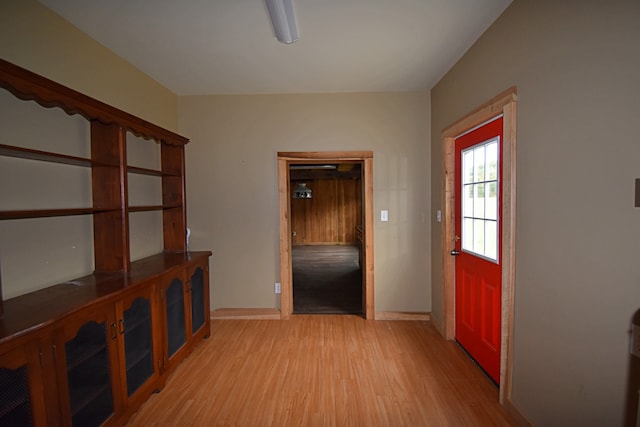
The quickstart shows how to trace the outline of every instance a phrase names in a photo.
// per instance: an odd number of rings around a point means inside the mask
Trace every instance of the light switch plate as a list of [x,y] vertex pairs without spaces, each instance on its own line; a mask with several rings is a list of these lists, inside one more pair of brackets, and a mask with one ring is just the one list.
[[388,220],[388,210],[381,210],[381,214],[380,219],[382,222],[387,222]]

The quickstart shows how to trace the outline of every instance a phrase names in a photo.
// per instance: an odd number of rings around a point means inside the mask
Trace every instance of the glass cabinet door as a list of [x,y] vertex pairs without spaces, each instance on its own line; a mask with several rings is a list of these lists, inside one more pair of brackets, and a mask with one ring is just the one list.
[[39,359],[40,350],[36,342],[31,342],[0,354],[0,426],[37,426],[47,426],[47,421],[42,383],[42,372]]
[[29,392],[29,384],[26,364],[13,369],[0,368],[0,425],[5,426],[33,426],[33,421],[31,404]]
[[124,337],[125,361],[127,396],[132,396],[154,373],[153,343],[152,336],[152,316],[151,303],[148,298],[138,297],[131,304],[123,313],[123,328],[122,332]]
[[89,321],[81,326],[76,335],[65,343],[64,347],[66,356],[66,369],[72,424],[74,426],[99,426],[114,413],[109,349],[107,343],[107,322]]
[[197,267],[190,277],[191,289],[191,301],[192,333],[195,334],[205,323],[205,305],[208,301],[205,302],[205,283],[204,272],[201,267]]
[[166,289],[165,294],[166,326],[167,350],[169,359],[181,348],[186,344],[186,334],[184,286],[184,282],[179,278],[174,278]]

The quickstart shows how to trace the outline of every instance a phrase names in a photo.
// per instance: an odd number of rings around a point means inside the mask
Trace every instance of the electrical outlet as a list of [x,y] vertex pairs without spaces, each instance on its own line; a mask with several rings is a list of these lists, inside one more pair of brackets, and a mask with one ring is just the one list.
[[281,292],[281,287],[279,282],[276,282],[274,288],[276,294],[280,294]]
[[640,358],[640,325],[632,324],[631,333],[631,346],[630,351],[631,355],[635,356],[639,358]]

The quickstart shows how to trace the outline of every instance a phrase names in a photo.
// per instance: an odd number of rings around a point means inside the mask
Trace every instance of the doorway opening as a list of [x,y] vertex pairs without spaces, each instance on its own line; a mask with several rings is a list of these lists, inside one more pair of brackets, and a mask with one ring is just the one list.
[[443,217],[441,248],[443,267],[443,320],[442,331],[446,339],[454,340],[456,336],[456,268],[455,257],[457,238],[455,213],[456,191],[459,184],[456,180],[456,168],[455,141],[457,137],[477,128],[497,116],[502,115],[502,134],[503,138],[502,151],[502,181],[500,185],[502,194],[501,217],[501,253],[502,265],[501,280],[499,344],[500,348],[499,373],[499,399],[502,404],[510,403],[512,388],[513,339],[514,316],[516,208],[515,204],[516,188],[516,87],[511,87],[445,129],[442,134],[443,184],[442,199]]
[[360,262],[361,247],[357,230],[362,228],[362,162],[294,164],[289,166],[290,186],[292,193],[290,208],[292,251],[293,314],[351,314],[362,315],[362,272]]
[[[374,318],[373,292],[373,195],[372,170],[373,154],[369,151],[351,152],[278,152],[279,209],[280,213],[280,244],[281,318],[286,319],[293,313],[356,313],[368,318]],[[294,289],[294,275],[301,286]],[[336,292],[345,282],[348,289]],[[352,201],[342,204],[339,199]],[[334,209],[331,215],[325,211]]]

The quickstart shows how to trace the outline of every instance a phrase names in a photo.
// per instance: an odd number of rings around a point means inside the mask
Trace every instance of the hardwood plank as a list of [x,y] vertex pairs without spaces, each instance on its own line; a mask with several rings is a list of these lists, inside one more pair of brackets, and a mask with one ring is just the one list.
[[213,320],[211,338],[202,342],[169,379],[163,391],[151,397],[130,420],[129,426],[232,425],[243,426],[446,426],[514,426],[515,422],[498,402],[498,391],[455,343],[444,340],[429,322],[403,321],[368,321],[356,316],[322,315],[293,315],[290,320]]

